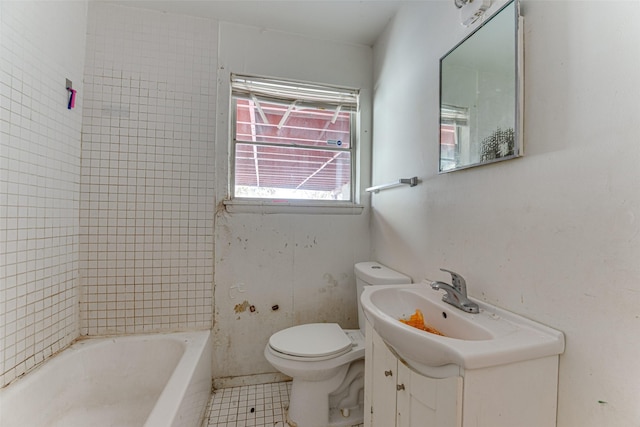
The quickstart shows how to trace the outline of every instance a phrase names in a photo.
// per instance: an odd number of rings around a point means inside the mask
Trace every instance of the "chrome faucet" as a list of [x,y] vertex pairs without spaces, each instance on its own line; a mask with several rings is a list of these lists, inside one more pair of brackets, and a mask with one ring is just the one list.
[[465,279],[460,275],[452,271],[440,268],[440,270],[451,274],[452,278],[452,285],[438,281],[430,283],[433,290],[444,290],[446,293],[441,300],[452,305],[459,309],[469,313],[479,313],[479,308],[477,304],[468,299]]

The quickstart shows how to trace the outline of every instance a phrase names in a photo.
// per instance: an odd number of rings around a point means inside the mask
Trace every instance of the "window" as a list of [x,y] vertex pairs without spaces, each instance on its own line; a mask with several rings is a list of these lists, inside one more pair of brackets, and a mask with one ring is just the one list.
[[469,136],[469,108],[446,105],[443,104],[441,108],[440,141],[440,172],[449,170],[459,166],[464,163],[468,159],[461,159],[461,152],[469,152],[468,148],[465,150],[461,150],[461,146],[465,144],[468,146]]
[[243,199],[354,201],[354,192],[356,115],[358,111],[358,90],[352,90],[262,78],[232,75],[232,168],[231,179],[232,199]]

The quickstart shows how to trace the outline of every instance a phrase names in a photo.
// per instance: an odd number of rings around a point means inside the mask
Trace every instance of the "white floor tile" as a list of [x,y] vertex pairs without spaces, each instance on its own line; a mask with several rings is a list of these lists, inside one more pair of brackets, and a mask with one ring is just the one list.
[[[288,427],[285,419],[291,386],[291,382],[276,383],[227,388],[216,390],[213,394],[209,403],[207,416],[202,427]],[[363,427],[361,425],[353,427]]]

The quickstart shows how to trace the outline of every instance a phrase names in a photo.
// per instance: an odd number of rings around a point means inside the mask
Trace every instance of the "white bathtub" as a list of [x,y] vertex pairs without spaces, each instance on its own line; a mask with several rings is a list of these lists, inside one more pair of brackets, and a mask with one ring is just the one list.
[[73,426],[164,427],[197,427],[201,423],[211,390],[211,373],[212,353],[209,331],[100,338],[80,340],[61,353],[0,391],[0,426],[5,427],[21,426],[38,427]]

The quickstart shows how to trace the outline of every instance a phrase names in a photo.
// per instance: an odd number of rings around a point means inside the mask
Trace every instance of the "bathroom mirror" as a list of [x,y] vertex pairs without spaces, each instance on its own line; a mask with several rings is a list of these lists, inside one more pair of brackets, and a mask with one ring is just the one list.
[[522,24],[517,0],[513,0],[505,5],[440,60],[440,149],[439,172],[443,173],[515,158],[523,155],[521,134],[522,96],[521,59],[522,48]]

